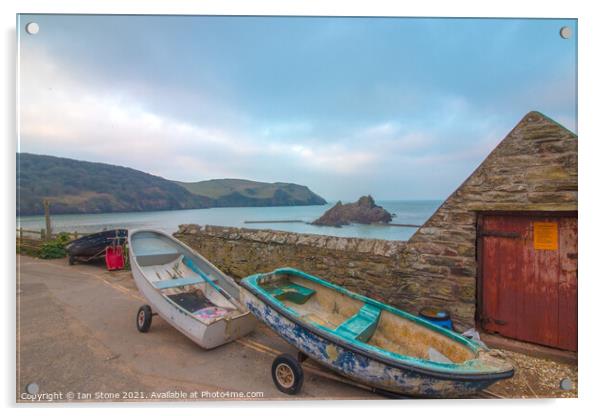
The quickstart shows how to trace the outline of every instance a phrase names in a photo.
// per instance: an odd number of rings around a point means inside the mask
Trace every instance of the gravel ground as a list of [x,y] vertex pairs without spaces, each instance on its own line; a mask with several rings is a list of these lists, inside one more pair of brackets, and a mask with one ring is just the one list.
[[[578,397],[578,366],[554,361],[548,359],[538,358],[515,352],[504,350],[502,351],[514,365],[516,369],[515,376],[511,379],[502,381],[494,385],[488,389],[491,393],[507,398],[574,398]],[[567,378],[571,381],[572,389],[563,391],[560,387],[560,380]]]

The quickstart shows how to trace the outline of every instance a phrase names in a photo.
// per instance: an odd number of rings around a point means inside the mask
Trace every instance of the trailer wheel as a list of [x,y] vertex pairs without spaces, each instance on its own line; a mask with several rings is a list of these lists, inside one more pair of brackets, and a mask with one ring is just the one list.
[[74,265],[75,263],[75,259],[74,257],[70,255],[68,258],[68,261],[69,265]]
[[273,381],[277,388],[282,392],[290,395],[294,395],[298,393],[303,385],[304,377],[303,369],[298,361],[292,356],[286,353],[280,355],[274,359],[272,366],[272,375]]
[[149,331],[152,321],[152,315],[153,315],[151,307],[148,305],[143,305],[138,310],[136,322],[138,331],[145,333]]

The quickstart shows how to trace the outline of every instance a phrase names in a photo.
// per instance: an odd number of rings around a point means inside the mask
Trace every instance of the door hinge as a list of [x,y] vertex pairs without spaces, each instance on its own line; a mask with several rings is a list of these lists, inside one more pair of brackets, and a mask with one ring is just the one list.
[[487,236],[496,237],[516,239],[517,239],[521,238],[521,234],[516,232],[512,232],[492,231],[479,231],[478,234],[479,237],[489,237]]

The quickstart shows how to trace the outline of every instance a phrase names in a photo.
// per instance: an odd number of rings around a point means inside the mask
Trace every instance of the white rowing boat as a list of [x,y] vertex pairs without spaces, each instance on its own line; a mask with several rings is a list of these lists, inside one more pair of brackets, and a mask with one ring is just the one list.
[[137,315],[137,326],[139,331],[145,332],[149,330],[153,315],[157,314],[204,349],[214,348],[243,336],[253,330],[257,322],[253,315],[239,303],[239,287],[233,279],[222,272],[199,254],[183,243],[167,234],[156,230],[134,230],[129,233],[128,241],[130,262],[135,282],[139,290],[150,303],[140,308]]

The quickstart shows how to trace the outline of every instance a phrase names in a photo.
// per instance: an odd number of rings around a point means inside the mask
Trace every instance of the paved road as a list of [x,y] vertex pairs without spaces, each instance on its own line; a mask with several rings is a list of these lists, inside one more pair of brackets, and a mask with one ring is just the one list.
[[382,397],[328,378],[329,373],[306,372],[306,380],[301,393],[294,397],[280,393],[271,382],[270,368],[275,352],[292,351],[289,346],[263,325],[245,338],[210,351],[203,350],[156,315],[149,333],[141,334],[135,329],[135,316],[139,306],[145,302],[136,289],[129,272],[108,272],[97,265],[68,266],[66,260],[41,260],[23,256],[18,256],[17,381],[17,401],[29,401],[21,397],[29,383],[37,383],[40,393],[54,393],[52,399],[66,401],[73,397],[73,401],[159,399],[180,398],[183,391],[190,400],[197,391],[198,399],[235,399],[234,394],[258,392],[265,399],[287,400],[302,399],[378,399]]

